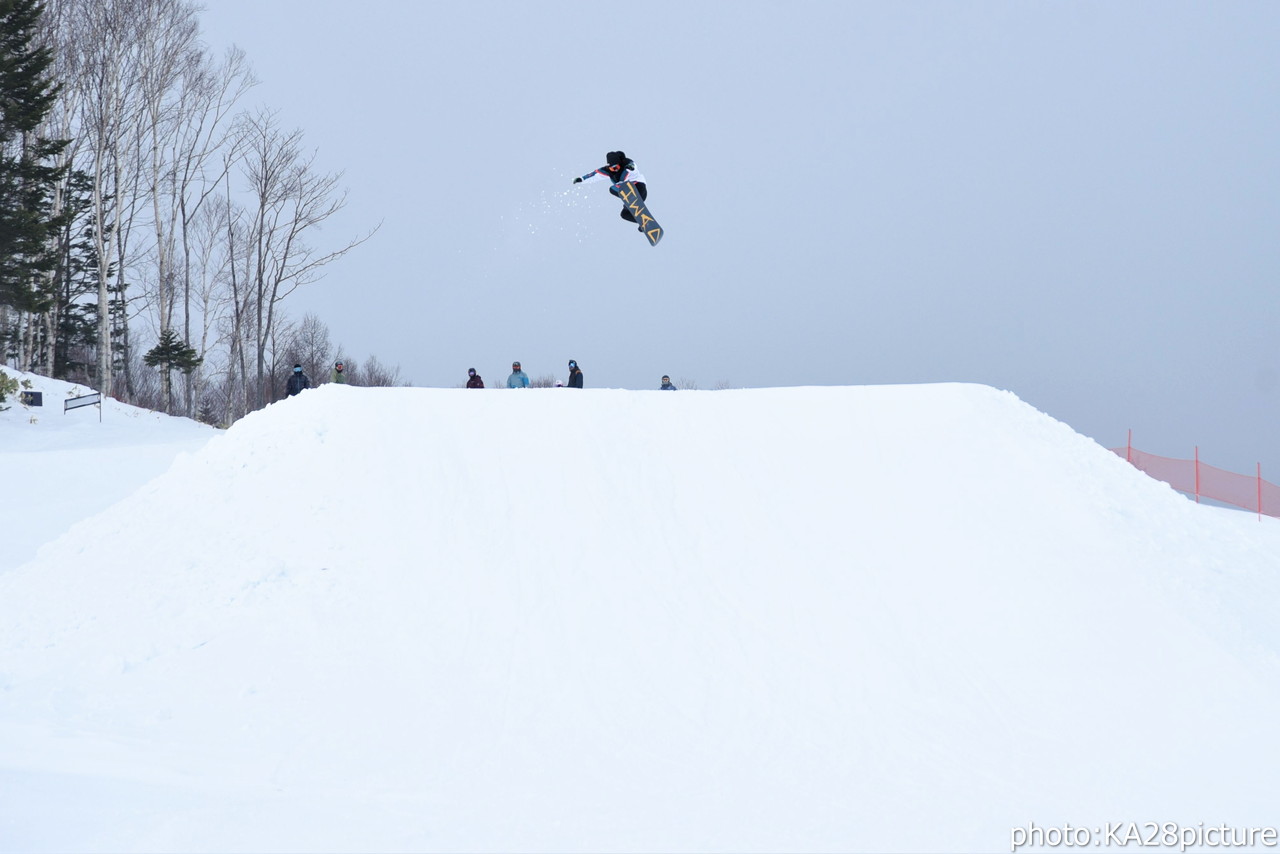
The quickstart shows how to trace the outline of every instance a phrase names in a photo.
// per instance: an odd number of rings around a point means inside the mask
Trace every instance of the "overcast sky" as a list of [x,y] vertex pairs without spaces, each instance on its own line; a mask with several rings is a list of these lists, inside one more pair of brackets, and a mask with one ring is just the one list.
[[[246,103],[280,108],[284,125],[301,127],[324,169],[344,172],[349,205],[321,236],[336,245],[382,222],[381,231],[287,303],[291,316],[315,311],[350,355],[376,355],[417,386],[458,386],[471,366],[498,385],[518,358],[532,376],[567,377],[567,359],[580,361],[589,387],[654,388],[663,372],[704,387],[969,381],[1001,386],[1106,445],[1123,445],[1128,427],[1143,450],[1188,458],[1197,443],[1208,462],[1280,480],[1280,310],[1280,3],[1263,2],[765,2],[529,3],[297,0],[209,0],[202,18],[211,47],[242,46],[262,81]],[[570,188],[571,178],[597,167],[611,149],[624,149],[648,178],[650,208],[667,232],[656,249],[618,218],[619,206],[601,185]]]

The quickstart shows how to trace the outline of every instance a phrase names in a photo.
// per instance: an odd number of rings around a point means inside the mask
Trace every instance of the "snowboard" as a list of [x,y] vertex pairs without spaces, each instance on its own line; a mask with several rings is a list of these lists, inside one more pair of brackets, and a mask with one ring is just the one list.
[[646,237],[652,246],[656,246],[662,237],[663,230],[648,210],[644,200],[640,195],[634,183],[628,182],[620,182],[612,186],[611,191],[620,198],[637,221],[640,230]]

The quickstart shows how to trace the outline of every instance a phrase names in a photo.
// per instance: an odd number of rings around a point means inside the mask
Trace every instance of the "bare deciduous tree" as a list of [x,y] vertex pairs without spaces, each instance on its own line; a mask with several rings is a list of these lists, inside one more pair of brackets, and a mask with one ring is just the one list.
[[317,315],[308,312],[297,326],[286,351],[289,357],[288,361],[300,363],[312,378],[314,383],[318,384],[328,380],[330,354],[333,352],[328,328]]
[[358,378],[353,384],[365,386],[390,387],[407,385],[401,376],[400,366],[391,367],[385,366],[372,354],[360,368]]
[[[180,306],[183,341],[192,341],[193,231],[196,217],[211,198],[216,198],[228,160],[215,156],[226,148],[231,128],[230,109],[255,82],[241,51],[232,49],[220,64],[214,61],[199,40],[196,8],[181,0],[151,0],[141,97],[146,107],[145,135],[152,149],[148,169],[153,218],[155,263],[154,282],[156,333],[163,336],[175,323],[174,316]],[[189,415],[194,407],[193,382],[188,382],[184,401]]]
[[373,232],[332,251],[317,250],[306,242],[310,234],[345,206],[346,193],[337,187],[342,174],[316,172],[315,154],[303,154],[301,130],[282,131],[274,112],[260,111],[246,118],[243,128],[245,159],[243,165],[252,201],[248,253],[250,261],[247,287],[252,299],[250,316],[256,336],[256,406],[267,403],[267,345],[272,336],[277,305],[297,288],[318,278],[323,267],[367,240]]
[[530,381],[529,387],[534,388],[553,388],[556,384],[556,379],[554,375],[550,374],[544,374],[535,378]]
[[79,72],[67,88],[74,101],[75,125],[83,136],[92,182],[92,207],[98,289],[98,381],[103,394],[112,394],[114,368],[110,283],[114,272],[118,282],[124,282],[120,255],[130,186],[136,183],[137,145],[130,146],[131,137],[136,139],[138,57],[135,22],[140,18],[144,0],[68,0],[63,20],[68,30],[64,49],[76,52],[71,63]]
[[[255,81],[242,52],[233,48],[217,61],[200,41],[195,0],[46,0],[44,37],[54,49],[62,98],[47,120],[55,136],[74,140],[63,152],[63,164],[88,176],[82,231],[91,245],[82,252],[90,270],[80,278],[96,289],[96,383],[102,392],[130,400],[151,392],[150,372],[134,381],[139,360],[130,349],[135,337],[147,347],[173,329],[204,361],[187,376],[184,411],[208,410],[213,399],[229,421],[270,400],[274,365],[294,332],[281,315],[283,301],[299,287],[320,277],[325,266],[367,240],[377,229],[328,251],[316,238],[321,225],[341,211],[347,198],[339,186],[341,175],[318,169],[316,155],[304,151],[301,131],[285,132],[271,110],[235,115],[238,102]],[[25,341],[44,347],[43,363],[53,365],[58,321],[57,309],[25,320]],[[399,382],[398,371],[380,370],[379,381]],[[327,355],[312,370],[326,371]]]

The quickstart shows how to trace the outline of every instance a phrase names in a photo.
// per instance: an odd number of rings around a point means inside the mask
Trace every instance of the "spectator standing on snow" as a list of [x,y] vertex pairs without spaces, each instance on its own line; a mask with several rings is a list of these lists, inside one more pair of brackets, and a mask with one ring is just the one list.
[[303,390],[311,388],[311,382],[308,376],[304,372],[301,364],[295,364],[291,375],[287,383],[286,391],[288,396],[295,396]]
[[347,376],[344,372],[344,363],[341,361],[337,361],[332,369],[330,382],[338,384],[347,384]]
[[584,376],[575,360],[569,360],[568,364],[570,371],[567,386],[570,388],[583,388],[583,382]]
[[511,389],[522,388],[528,388],[530,384],[529,376],[522,370],[520,362],[517,361],[512,364],[512,372],[507,381],[507,388]]
[[669,376],[665,375],[661,379],[661,383],[660,390],[678,390],[671,382]]
[[477,370],[471,367],[468,371],[469,378],[466,384],[466,388],[471,389],[482,389],[485,387],[481,376],[475,371]]

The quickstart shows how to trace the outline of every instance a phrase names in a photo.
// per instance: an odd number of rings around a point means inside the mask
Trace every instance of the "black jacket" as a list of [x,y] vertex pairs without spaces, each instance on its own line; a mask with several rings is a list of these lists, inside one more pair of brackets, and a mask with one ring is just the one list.
[[634,161],[628,159],[625,164],[620,164],[615,172],[610,165],[602,166],[592,172],[575,179],[575,183],[603,179],[614,185],[610,189],[610,193],[616,193],[618,183],[629,181],[635,185],[642,199],[647,200],[647,186],[643,175],[637,171]]
[[302,390],[311,388],[311,382],[308,376],[303,372],[292,372],[287,383],[286,391],[288,396],[295,396]]
[[483,381],[480,375],[471,375],[465,387],[471,389],[481,389],[485,388]]
[[582,370],[575,368],[571,369],[568,384],[568,388],[583,388],[583,380],[584,376]]

